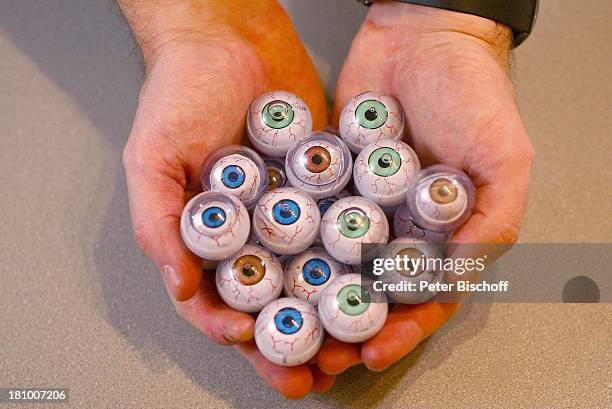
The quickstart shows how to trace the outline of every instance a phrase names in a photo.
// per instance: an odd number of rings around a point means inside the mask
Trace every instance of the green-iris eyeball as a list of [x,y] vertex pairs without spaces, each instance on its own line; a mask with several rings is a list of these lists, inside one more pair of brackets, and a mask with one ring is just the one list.
[[349,284],[344,287],[338,292],[337,299],[340,310],[346,314],[354,316],[363,314],[368,308],[370,304],[370,294],[365,288],[358,284]]
[[281,129],[286,127],[292,123],[294,116],[294,112],[292,106],[285,101],[275,100],[265,105],[262,112],[263,122],[268,126],[274,129]]
[[369,129],[375,129],[380,127],[387,121],[388,113],[386,106],[382,102],[372,99],[370,100],[366,100],[360,103],[355,111],[355,116],[360,126]]
[[370,221],[366,213],[358,207],[347,209],[340,213],[337,220],[338,229],[343,236],[353,239],[361,237],[367,233],[370,225]]
[[394,149],[387,147],[382,147],[373,151],[368,158],[368,165],[371,171],[378,175],[376,176],[387,177],[394,175],[401,167],[402,162],[400,154]]

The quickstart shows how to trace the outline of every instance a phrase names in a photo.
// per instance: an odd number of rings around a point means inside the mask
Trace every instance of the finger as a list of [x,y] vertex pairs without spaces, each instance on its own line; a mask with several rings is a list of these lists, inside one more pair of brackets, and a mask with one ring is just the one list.
[[285,367],[274,364],[265,358],[258,350],[254,341],[245,342],[234,346],[251,364],[259,375],[273,388],[289,399],[300,399],[306,396],[311,390],[313,386],[313,376],[308,365],[302,365],[291,367]]
[[439,329],[459,308],[459,304],[425,303],[427,304],[413,305],[399,304],[389,313],[386,323],[379,333],[362,345],[361,356],[366,367],[374,371],[382,371],[408,354],[422,341]]
[[218,294],[214,280],[214,272],[205,272],[197,292],[189,300],[181,302],[174,301],[175,308],[180,316],[215,342],[226,345],[247,341],[253,338],[254,320],[250,314],[234,310],[225,304]]
[[316,364],[323,373],[330,375],[336,375],[341,373],[353,366],[357,365],[361,362],[360,345],[347,343],[338,340],[328,335],[326,335],[322,346],[316,357]]
[[465,169],[473,180],[477,188],[476,202],[473,214],[464,226],[454,233],[447,253],[450,258],[474,258],[487,255],[486,263],[491,263],[505,252],[517,241],[526,207],[533,156],[533,149],[525,134],[524,138],[514,138],[513,146],[506,151],[503,160],[479,161],[474,165]]
[[323,373],[316,365],[309,365],[311,370],[313,378],[313,391],[318,393],[322,393],[326,392],[333,387],[336,381],[336,376]]
[[184,246],[180,233],[180,218],[185,202],[185,186],[179,171],[168,165],[168,169],[162,169],[164,164],[152,158],[143,159],[139,158],[126,148],[124,155],[131,214],[135,238],[144,253],[151,258],[160,270],[168,292],[173,299],[181,301],[188,299],[197,291],[201,275],[201,260],[193,254]]

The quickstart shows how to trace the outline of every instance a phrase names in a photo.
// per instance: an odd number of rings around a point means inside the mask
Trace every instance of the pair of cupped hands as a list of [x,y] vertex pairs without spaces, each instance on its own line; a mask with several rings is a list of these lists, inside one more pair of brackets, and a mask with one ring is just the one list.
[[[253,99],[269,90],[284,89],[303,98],[312,112],[315,130],[337,125],[339,113],[350,97],[371,89],[395,97],[406,112],[406,140],[418,154],[424,166],[439,162],[465,170],[477,187],[477,201],[473,216],[452,238],[455,243],[515,243],[526,205],[533,150],[516,106],[508,65],[512,34],[508,28],[479,17],[392,1],[378,1],[371,7],[354,41],[338,79],[332,114],[329,121],[325,93],[313,65],[288,16],[275,1],[171,2],[162,10],[148,9],[143,3],[124,0],[119,2],[142,50],[146,68],[146,78],[124,156],[134,233],[138,244],[160,269],[167,291],[179,315],[212,340],[223,345],[232,345],[248,360],[269,385],[288,398],[301,398],[311,391],[322,392],[332,387],[338,374],[361,362],[372,371],[381,371],[398,361],[444,324],[460,306],[456,304],[432,303],[394,306],[383,329],[373,338],[361,344],[346,344],[327,335],[322,348],[310,364],[283,368],[268,361],[259,353],[253,340],[254,317],[226,306],[216,292],[213,272],[202,272],[202,260],[188,251],[181,240],[179,221],[185,202],[200,191],[199,172],[204,158],[217,148],[244,140],[245,116]],[[156,1],[150,7],[160,7]]]

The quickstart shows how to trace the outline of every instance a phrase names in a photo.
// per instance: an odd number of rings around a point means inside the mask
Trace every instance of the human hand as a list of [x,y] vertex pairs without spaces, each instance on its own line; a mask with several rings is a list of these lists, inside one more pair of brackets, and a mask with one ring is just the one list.
[[[471,177],[477,189],[477,201],[473,216],[453,236],[452,243],[513,244],[517,239],[526,204],[530,174],[534,153],[514,100],[513,87],[508,75],[508,62],[511,43],[511,30],[484,18],[427,7],[384,1],[374,3],[353,43],[337,84],[333,121],[337,125],[340,111],[350,98],[363,91],[372,90],[394,96],[401,103],[406,117],[407,141],[418,154],[423,166],[441,162],[462,169]],[[348,344],[328,338],[317,357],[317,364],[324,373],[337,374],[362,361],[371,370],[383,370],[407,354],[445,323],[458,308],[458,304],[429,302],[421,305],[397,305],[390,311],[386,324],[376,336],[362,344]],[[479,257],[478,245],[454,245],[449,248],[449,257]]]
[[250,104],[255,97],[268,90],[284,89],[301,96],[311,109],[315,129],[323,128],[327,123],[326,103],[322,87],[311,62],[298,38],[288,17],[275,1],[229,1],[210,3],[204,0],[145,2],[122,0],[120,5],[134,32],[142,51],[146,68],[146,79],[140,94],[139,105],[123,157],[126,173],[135,238],[141,248],[161,270],[165,285],[179,315],[217,343],[226,345],[247,342],[236,346],[269,384],[288,397],[302,397],[312,389],[322,391],[332,386],[335,378],[306,365],[290,368],[273,365],[264,359],[252,343],[254,320],[250,314],[233,310],[222,302],[216,291],[213,272],[202,275],[202,260],[187,250],[182,241],[179,229],[179,221],[185,202],[199,191],[199,171],[204,158],[218,147],[240,142],[244,133],[244,120]]

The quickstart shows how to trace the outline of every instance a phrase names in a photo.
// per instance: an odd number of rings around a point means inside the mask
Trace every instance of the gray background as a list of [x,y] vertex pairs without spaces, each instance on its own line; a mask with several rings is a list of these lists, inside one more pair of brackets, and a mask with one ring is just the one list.
[[[0,9],[0,182],[2,187],[0,237],[0,386],[70,387],[71,407],[299,407],[427,407],[434,408],[583,407],[610,407],[611,305],[470,305],[402,362],[382,373],[371,373],[359,367],[339,377],[337,386],[327,395],[315,395],[302,402],[285,402],[266,386],[233,349],[215,346],[175,316],[154,266],[139,254],[131,235],[121,151],[130,127],[142,75],[129,33],[108,1],[3,0]],[[515,73],[520,107],[538,154],[528,210],[521,239],[526,242],[582,241],[612,241],[610,59],[612,3],[605,1],[544,1],[535,35],[516,52]],[[353,1],[284,1],[330,89],[365,10]]]

